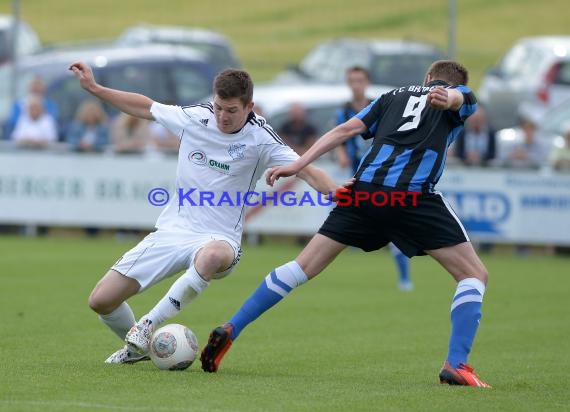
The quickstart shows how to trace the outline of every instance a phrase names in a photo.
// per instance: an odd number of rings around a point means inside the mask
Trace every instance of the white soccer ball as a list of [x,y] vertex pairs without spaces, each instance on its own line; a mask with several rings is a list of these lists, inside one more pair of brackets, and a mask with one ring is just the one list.
[[150,357],[152,361],[159,369],[166,370],[184,370],[191,366],[198,354],[198,344],[196,336],[190,329],[183,325],[179,324],[169,324],[160,328],[154,332],[151,338],[150,349]]

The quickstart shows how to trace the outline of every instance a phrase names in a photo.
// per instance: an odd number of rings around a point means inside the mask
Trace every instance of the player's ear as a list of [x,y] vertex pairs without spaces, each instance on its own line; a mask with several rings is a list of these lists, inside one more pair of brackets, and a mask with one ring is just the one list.
[[247,113],[248,111],[248,113],[252,111],[254,106],[254,102],[252,101],[247,104],[246,103],[245,109]]

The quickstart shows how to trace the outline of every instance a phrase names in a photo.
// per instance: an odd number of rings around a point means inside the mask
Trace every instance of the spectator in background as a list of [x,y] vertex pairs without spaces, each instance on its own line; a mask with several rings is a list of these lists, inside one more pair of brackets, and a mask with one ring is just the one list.
[[57,141],[57,128],[55,119],[49,113],[45,113],[41,96],[34,96],[28,98],[24,111],[19,117],[14,129],[10,137],[18,146],[28,148],[35,148],[42,149]]
[[[537,169],[546,165],[546,152],[544,146],[536,140],[536,122],[530,113],[524,112],[519,112],[520,122],[520,128],[523,135],[522,140],[516,142],[510,146],[506,147],[503,153],[500,153],[500,162],[503,166],[515,168]],[[531,250],[528,245],[518,244],[514,246],[517,255],[523,257],[531,254]]]
[[88,152],[98,152],[103,151],[109,142],[109,127],[107,117],[101,105],[98,100],[85,100],[79,107],[76,113],[75,119],[70,126],[66,139],[73,151]]
[[151,137],[150,125],[150,121],[132,116],[122,112],[114,121],[111,130],[111,139],[114,152],[122,154],[133,153],[143,153],[146,149]]
[[546,155],[544,146],[537,141],[535,137],[536,131],[536,122],[529,116],[521,116],[520,128],[522,129],[523,137],[522,141],[513,144],[505,149],[500,155],[500,162],[503,166],[517,168],[540,168],[546,164]]
[[[351,100],[347,102],[340,108],[336,111],[336,124],[339,125],[348,121],[372,102],[366,95],[366,90],[369,85],[369,72],[361,66],[354,66],[346,69],[346,81],[351,91],[352,96]],[[350,168],[350,175],[355,176],[362,157],[371,145],[373,139],[369,139],[365,140],[361,135],[356,135],[351,137],[342,144],[335,148],[335,153],[339,166],[344,169]],[[403,291],[409,291],[413,290],[413,284],[410,277],[410,259],[406,256],[392,243],[389,243],[389,249],[397,266],[399,279],[398,288]]]
[[[336,111],[336,125],[341,124],[347,121],[367,106],[373,101],[365,95],[366,90],[369,85],[369,74],[367,70],[359,66],[350,67],[346,72],[346,81],[351,91],[352,96],[351,100],[347,102],[340,108]],[[365,140],[360,136],[353,136],[341,145],[336,148],[335,152],[339,166],[344,169],[349,168],[352,176],[356,173],[360,160],[370,145],[373,139]]]
[[309,121],[305,108],[300,103],[295,103],[290,106],[287,120],[278,131],[278,133],[291,148],[300,155],[306,152],[316,141],[318,134],[316,127]]
[[177,153],[179,148],[180,141],[179,137],[172,133],[161,124],[157,122],[152,122],[149,127],[149,132],[150,134],[149,139],[149,144],[153,146],[153,149],[165,153]]
[[55,102],[45,96],[45,84],[41,77],[34,77],[29,85],[28,91],[28,95],[15,101],[12,106],[10,115],[7,124],[7,136],[11,135],[15,128],[17,123],[21,116],[26,111],[28,100],[34,96],[39,97],[42,103],[45,112],[50,115],[57,122],[59,114],[58,108]]
[[465,121],[465,127],[457,138],[453,146],[453,153],[464,165],[471,166],[487,166],[489,162],[495,158],[496,152],[496,147],[495,132],[490,129],[485,109],[479,105],[477,111]]
[[562,127],[562,135],[564,139],[564,144],[560,147],[555,147],[551,152],[549,156],[548,163],[551,168],[557,171],[570,172],[570,122],[566,122]]

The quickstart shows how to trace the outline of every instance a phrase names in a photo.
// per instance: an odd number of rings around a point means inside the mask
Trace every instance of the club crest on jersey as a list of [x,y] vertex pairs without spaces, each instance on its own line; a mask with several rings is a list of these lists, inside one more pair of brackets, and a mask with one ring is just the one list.
[[231,156],[233,160],[243,159],[245,156],[244,152],[247,145],[239,143],[235,143],[237,144],[230,144],[228,150],[229,155]]
[[203,152],[198,150],[194,150],[196,151],[192,151],[188,156],[188,159],[194,163],[198,165],[205,165],[207,160],[206,154]]

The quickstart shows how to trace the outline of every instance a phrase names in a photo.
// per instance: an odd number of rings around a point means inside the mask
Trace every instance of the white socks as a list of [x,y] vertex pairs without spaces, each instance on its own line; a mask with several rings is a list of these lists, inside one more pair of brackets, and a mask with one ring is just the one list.
[[196,270],[193,264],[184,274],[177,279],[166,294],[149,313],[141,318],[150,320],[156,330],[160,324],[176,315],[188,304],[193,300],[204,290],[208,287],[209,282],[203,279]]
[[293,289],[307,282],[308,280],[307,276],[303,271],[297,262],[293,260],[277,268],[265,278],[267,288],[284,297],[286,295]]
[[125,302],[124,302],[112,312],[108,314],[104,315],[99,315],[100,320],[105,324],[123,341],[127,333],[130,329],[135,323],[135,318],[132,310],[129,305]]

